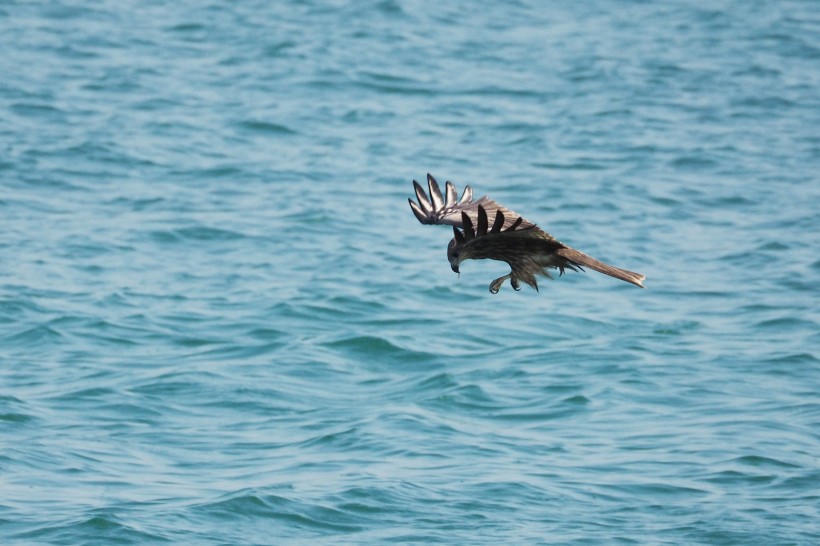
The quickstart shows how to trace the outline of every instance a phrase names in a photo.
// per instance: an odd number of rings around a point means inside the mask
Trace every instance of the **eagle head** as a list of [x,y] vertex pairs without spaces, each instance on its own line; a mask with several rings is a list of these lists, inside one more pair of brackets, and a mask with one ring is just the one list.
[[452,270],[456,273],[460,273],[459,267],[461,260],[461,251],[460,246],[455,238],[449,242],[447,250],[447,256]]

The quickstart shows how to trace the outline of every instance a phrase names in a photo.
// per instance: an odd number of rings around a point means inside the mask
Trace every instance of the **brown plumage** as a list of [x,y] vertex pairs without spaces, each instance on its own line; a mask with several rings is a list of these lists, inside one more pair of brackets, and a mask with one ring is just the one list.
[[413,181],[418,204],[409,198],[410,206],[418,220],[424,224],[447,224],[453,226],[454,236],[448,246],[448,259],[454,272],[458,273],[461,262],[468,259],[492,259],[506,262],[512,270],[509,274],[494,280],[490,285],[490,292],[497,293],[504,281],[508,279],[515,290],[519,290],[521,281],[538,290],[536,276],[551,278],[548,270],[556,268],[561,276],[567,270],[579,271],[586,267],[643,288],[644,275],[615,267],[597,260],[560,242],[534,224],[485,196],[476,200],[472,200],[472,190],[468,185],[457,202],[455,188],[450,182],[446,182],[446,200],[435,179],[427,174],[429,198],[417,181]]

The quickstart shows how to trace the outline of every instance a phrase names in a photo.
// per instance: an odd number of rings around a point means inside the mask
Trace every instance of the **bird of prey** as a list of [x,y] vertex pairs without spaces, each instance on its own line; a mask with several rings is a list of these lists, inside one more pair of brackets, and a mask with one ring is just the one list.
[[466,186],[460,200],[453,184],[447,181],[444,196],[436,180],[427,174],[429,197],[417,181],[413,182],[418,203],[408,198],[411,209],[421,224],[444,224],[453,226],[454,237],[448,245],[447,254],[451,269],[458,274],[461,262],[470,259],[492,259],[506,262],[512,268],[510,273],[492,281],[489,287],[491,293],[496,294],[507,279],[516,291],[520,290],[520,281],[538,290],[536,275],[551,278],[548,269],[557,269],[562,276],[566,270],[579,271],[586,267],[643,288],[644,275],[615,267],[597,260],[563,244],[533,223],[485,196],[473,200],[472,187]]

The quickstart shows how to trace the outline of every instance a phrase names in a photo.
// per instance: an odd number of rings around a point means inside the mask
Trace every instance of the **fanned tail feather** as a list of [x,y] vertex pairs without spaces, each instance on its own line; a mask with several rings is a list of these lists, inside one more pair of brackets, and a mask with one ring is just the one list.
[[618,268],[602,262],[572,248],[567,247],[556,250],[556,254],[571,261],[581,266],[586,267],[607,275],[630,283],[645,289],[643,283],[645,276],[639,273],[634,272]]

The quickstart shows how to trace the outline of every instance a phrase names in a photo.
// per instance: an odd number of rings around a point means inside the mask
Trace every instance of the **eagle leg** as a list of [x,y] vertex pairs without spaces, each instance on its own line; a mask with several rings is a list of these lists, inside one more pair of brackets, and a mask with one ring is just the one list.
[[492,294],[497,294],[504,282],[508,279],[513,279],[511,283],[514,289],[519,290],[517,280],[513,277],[512,273],[509,274],[496,279],[490,283],[489,290]]
[[517,278],[511,274],[510,275],[510,279],[511,285],[515,291],[520,291],[521,289],[520,284]]

